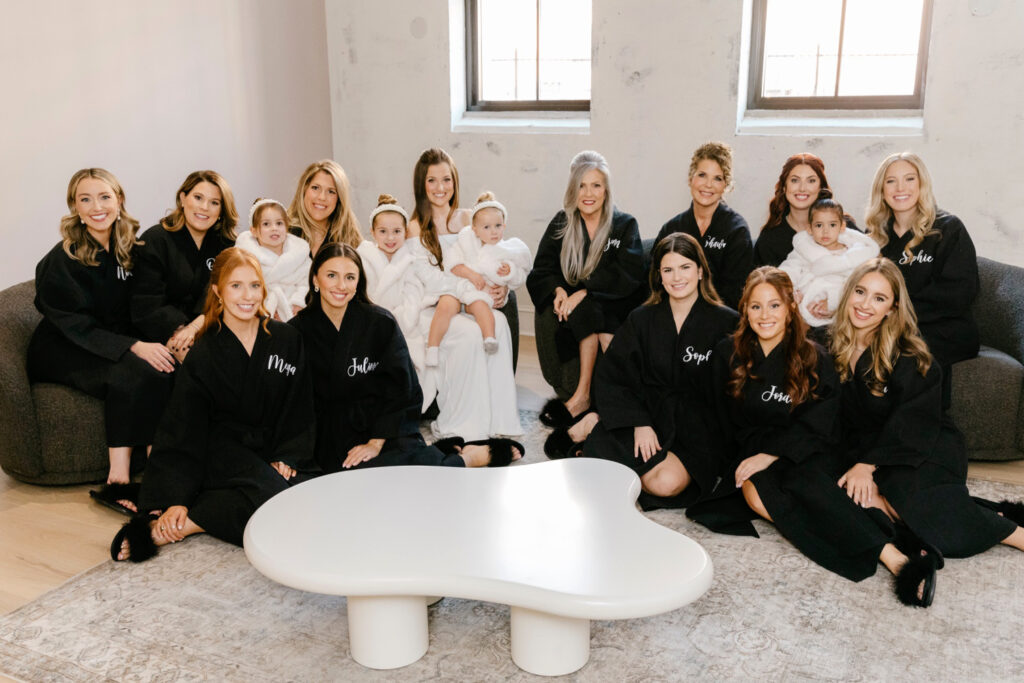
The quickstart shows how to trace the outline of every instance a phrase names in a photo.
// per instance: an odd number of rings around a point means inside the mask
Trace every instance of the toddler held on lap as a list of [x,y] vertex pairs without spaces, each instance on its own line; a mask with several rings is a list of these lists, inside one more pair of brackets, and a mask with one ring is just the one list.
[[250,231],[239,234],[236,240],[237,246],[257,257],[263,270],[267,288],[265,306],[272,318],[286,322],[304,306],[308,287],[307,279],[311,262],[309,245],[303,238],[289,234],[286,208],[275,199],[257,198],[250,210]]

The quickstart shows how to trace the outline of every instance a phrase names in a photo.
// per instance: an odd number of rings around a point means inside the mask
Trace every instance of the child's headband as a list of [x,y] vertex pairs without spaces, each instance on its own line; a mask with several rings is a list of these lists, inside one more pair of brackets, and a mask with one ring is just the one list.
[[488,200],[478,203],[473,207],[471,219],[475,218],[476,213],[487,208],[494,208],[499,210],[502,214],[504,222],[507,222],[507,211],[504,205],[495,200]]

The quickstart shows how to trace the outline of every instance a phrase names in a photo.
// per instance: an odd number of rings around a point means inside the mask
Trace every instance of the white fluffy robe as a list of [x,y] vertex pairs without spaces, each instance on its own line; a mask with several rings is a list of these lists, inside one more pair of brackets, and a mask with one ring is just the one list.
[[308,280],[311,263],[309,244],[301,238],[291,234],[287,234],[282,254],[279,256],[269,249],[260,245],[255,236],[249,231],[239,233],[235,245],[255,255],[260,262],[267,287],[266,307],[271,315],[283,321],[289,320],[292,316],[292,306],[304,307],[306,294],[308,293]]
[[[482,275],[489,284],[506,286],[511,290],[520,287],[524,284],[531,269],[533,260],[530,250],[524,242],[516,238],[502,240],[495,244],[484,244],[473,231],[472,226],[466,226],[460,232],[445,257],[445,265],[449,270],[457,265],[464,265]],[[510,270],[509,274],[504,276],[498,275],[498,269],[503,262],[509,264]],[[450,266],[448,253],[451,255]]]
[[373,302],[390,310],[397,320],[405,336],[424,396],[424,411],[436,397],[440,412],[430,428],[437,437],[459,436],[472,440],[501,435],[515,436],[523,433],[519,418],[515,383],[511,357],[511,335],[504,315],[494,315],[500,351],[490,356],[483,351],[482,332],[472,317],[466,314],[455,315],[439,349],[439,366],[425,367],[425,345],[436,303],[441,294],[454,294],[459,279],[429,263],[426,251],[416,239],[407,242],[390,260],[371,241],[364,241],[358,248],[366,272],[369,297]]
[[847,228],[839,234],[839,242],[847,246],[845,250],[831,251],[815,242],[807,230],[797,233],[793,239],[793,250],[779,267],[790,276],[796,290],[803,294],[799,309],[805,321],[813,327],[823,326],[832,322],[835,316],[825,321],[810,314],[809,305],[826,298],[829,310],[835,311],[846,280],[855,268],[864,262],[879,255],[880,250],[877,244],[869,235]]

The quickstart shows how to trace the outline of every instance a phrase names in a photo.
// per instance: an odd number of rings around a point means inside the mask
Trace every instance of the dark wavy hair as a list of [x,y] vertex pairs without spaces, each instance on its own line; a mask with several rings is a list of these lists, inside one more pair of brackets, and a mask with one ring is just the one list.
[[314,289],[314,277],[328,260],[338,257],[346,258],[352,261],[357,267],[359,275],[354,299],[368,304],[372,303],[368,297],[365,271],[360,257],[356,249],[349,244],[338,242],[326,242],[320,247],[312,261],[308,278],[308,290],[305,301],[307,306],[315,305],[321,308],[321,297],[319,292]]
[[761,231],[781,225],[790,209],[789,204],[786,198],[786,180],[795,167],[801,165],[808,165],[818,175],[820,191],[818,197],[831,197],[832,193],[825,172],[824,163],[820,157],[809,153],[801,153],[789,157],[785,162],[776,184],[773,196],[769,205],[769,216]]
[[688,233],[676,232],[668,235],[658,242],[652,251],[651,262],[651,268],[649,272],[649,282],[651,293],[643,305],[654,305],[660,303],[665,293],[660,272],[662,259],[669,253],[674,253],[694,262],[701,268],[702,274],[698,289],[699,294],[706,302],[720,306],[724,305],[711,281],[711,273],[704,253],[698,241]]
[[776,290],[787,308],[786,328],[782,342],[785,346],[785,391],[791,398],[790,410],[809,399],[818,398],[813,392],[817,387],[819,378],[816,369],[818,358],[817,350],[806,336],[808,327],[797,309],[792,282],[787,274],[778,268],[770,266],[762,266],[751,272],[746,281],[739,304],[740,322],[733,336],[734,346],[731,375],[727,385],[727,393],[736,400],[741,399],[745,383],[751,379],[758,379],[753,372],[755,349],[759,342],[757,334],[750,325],[747,309],[753,291],[759,284],[769,284]]

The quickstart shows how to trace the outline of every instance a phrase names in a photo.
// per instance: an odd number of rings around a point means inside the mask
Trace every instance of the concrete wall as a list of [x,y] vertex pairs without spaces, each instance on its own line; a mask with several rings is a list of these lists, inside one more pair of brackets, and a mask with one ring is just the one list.
[[891,152],[912,149],[924,157],[933,173],[939,205],[963,218],[981,254],[1024,266],[1024,194],[1018,189],[1024,176],[1020,98],[1024,88],[1024,4],[1007,0],[935,0],[923,132],[905,136],[737,135],[737,119],[745,5],[739,0],[650,0],[634,3],[594,0],[592,113],[589,134],[451,132],[450,40],[458,54],[463,35],[449,30],[449,12],[461,12],[462,0],[346,0],[326,0],[335,157],[351,175],[358,217],[364,222],[380,191],[392,192],[410,206],[412,165],[422,148],[441,145],[455,156],[462,180],[463,205],[471,204],[479,190],[492,189],[510,208],[509,230],[534,247],[562,199],[570,159],[580,149],[598,149],[610,160],[616,204],[637,216],[643,236],[653,237],[663,222],[689,204],[686,177],[691,150],[707,139],[725,140],[735,148],[735,188],[726,200],[747,218],[755,234],[767,215],[767,204],[783,161],[791,153],[808,150],[823,157],[836,195],[859,220],[863,214],[870,182],[878,162]]
[[0,30],[0,89],[4,93],[0,127],[0,202],[5,216],[0,228],[6,247],[0,250],[0,288],[32,277],[37,260],[58,240],[58,219],[67,212],[65,195],[68,179],[79,167],[100,166],[111,170],[125,186],[128,210],[147,228],[172,208],[175,191],[189,171],[211,167],[224,175],[233,187],[240,212],[246,217],[253,198],[265,194],[289,201],[299,174],[309,161],[331,155],[331,121],[323,0],[279,2],[164,0],[158,2],[42,0],[32,3],[5,3]]

